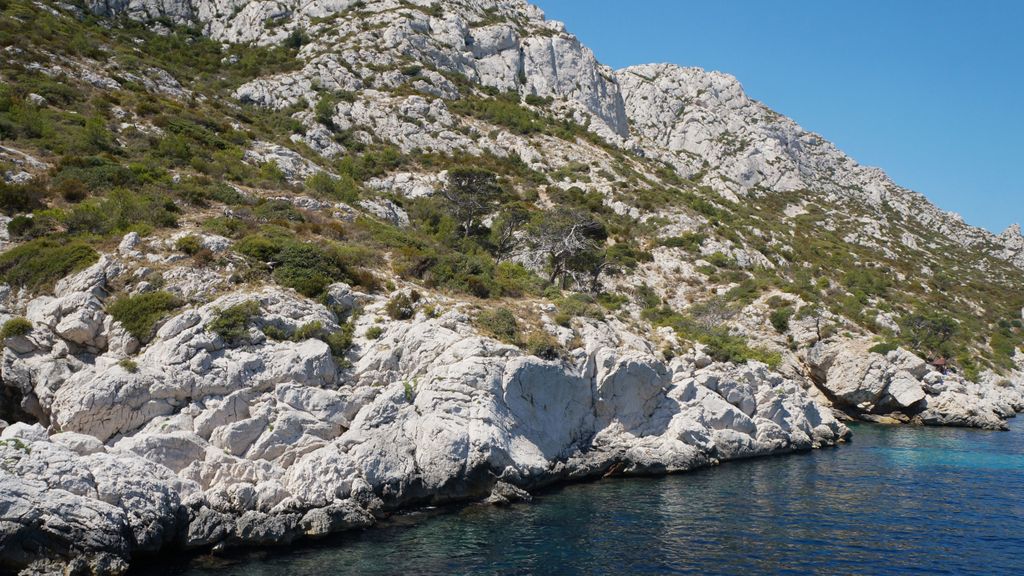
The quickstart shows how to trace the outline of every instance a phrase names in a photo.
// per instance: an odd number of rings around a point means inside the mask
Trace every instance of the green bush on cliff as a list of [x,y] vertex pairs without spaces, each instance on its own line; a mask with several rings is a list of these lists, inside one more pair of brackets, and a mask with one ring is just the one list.
[[[762,348],[750,346],[742,336],[731,335],[722,320],[712,321],[706,317],[700,321],[689,315],[680,314],[667,306],[649,308],[643,311],[643,317],[656,326],[668,326],[673,328],[681,339],[704,344],[708,347],[708,354],[717,361],[741,363],[750,360],[762,362],[774,369],[778,367],[782,359],[780,353]],[[703,304],[704,310],[715,307],[715,302]],[[717,315],[721,318],[725,311],[718,311]]]
[[412,318],[415,312],[414,303],[410,297],[404,293],[400,293],[388,300],[385,306],[385,311],[390,318],[394,320],[407,320]]
[[0,340],[5,340],[9,338],[26,335],[30,333],[33,327],[31,322],[27,319],[23,317],[15,317],[6,321],[0,328]]
[[553,335],[541,330],[536,330],[527,335],[523,344],[523,348],[530,354],[546,360],[554,360],[559,358],[563,354],[563,349]]
[[771,311],[769,318],[771,324],[778,333],[783,334],[789,331],[789,325],[791,317],[794,315],[794,309],[788,305]]
[[307,297],[319,297],[331,283],[341,281],[352,281],[353,276],[350,272],[347,258],[351,253],[335,249],[330,245],[324,246],[313,243],[306,243],[290,238],[285,235],[262,233],[248,236],[239,243],[236,248],[240,253],[273,266],[273,278],[280,285],[292,288]]
[[496,339],[506,343],[516,345],[519,341],[519,326],[515,314],[507,308],[499,308],[492,310],[486,310],[480,313],[476,318],[476,324],[482,332]]
[[188,255],[194,255],[200,251],[203,247],[200,238],[194,235],[188,235],[180,238],[176,241],[175,246],[176,249]]
[[64,242],[48,238],[42,238],[25,243],[10,249],[0,255],[0,280],[13,286],[26,288],[33,292],[49,290],[56,281],[70,274],[81,270],[96,262],[100,256],[93,248],[81,241]]
[[248,331],[252,318],[260,313],[260,303],[254,300],[249,300],[218,311],[216,317],[208,324],[208,329],[218,335],[228,343],[235,346],[240,343],[248,336]]
[[117,299],[107,306],[107,312],[116,320],[122,324],[127,331],[141,342],[145,343],[152,337],[155,325],[171,311],[181,306],[181,301],[173,294],[163,291],[157,291],[123,296]]
[[312,321],[301,326],[296,330],[292,338],[294,341],[299,342],[313,338],[317,338],[323,331],[323,324],[319,321]]
[[899,348],[898,343],[894,342],[887,341],[885,342],[881,342],[872,346],[869,350],[868,349],[869,353],[874,353],[879,354],[884,356],[893,351]]
[[572,319],[579,317],[591,318],[600,320],[605,318],[604,309],[599,305],[594,297],[584,294],[573,294],[561,299],[557,304],[558,311],[553,320],[558,324],[566,327],[570,326]]

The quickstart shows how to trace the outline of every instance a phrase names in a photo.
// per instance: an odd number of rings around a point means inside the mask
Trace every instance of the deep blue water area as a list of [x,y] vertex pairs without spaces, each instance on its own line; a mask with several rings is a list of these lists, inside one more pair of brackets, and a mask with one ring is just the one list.
[[569,486],[539,494],[533,503],[500,509],[479,505],[407,515],[372,529],[282,551],[252,551],[226,558],[199,557],[174,565],[144,567],[144,572],[194,576],[348,574],[743,574],[807,573],[828,574],[1024,574],[1024,418],[1012,423],[1010,433],[944,428],[888,427],[855,424],[853,442],[834,449],[729,463],[710,469],[660,478],[619,478]]

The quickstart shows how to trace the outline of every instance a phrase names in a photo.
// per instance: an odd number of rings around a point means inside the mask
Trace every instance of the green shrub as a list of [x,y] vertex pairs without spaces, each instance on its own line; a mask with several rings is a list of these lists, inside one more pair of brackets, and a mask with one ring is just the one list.
[[13,238],[20,238],[33,235],[36,228],[36,219],[25,215],[17,215],[8,222],[7,229],[9,236]]
[[258,301],[250,300],[229,307],[219,311],[217,315],[208,325],[208,329],[219,336],[231,345],[236,345],[242,342],[248,335],[248,328],[253,317],[260,313],[260,305]]
[[609,311],[615,311],[621,309],[622,306],[629,302],[629,298],[625,295],[617,293],[605,292],[601,292],[596,297],[596,302]]
[[700,248],[707,236],[703,234],[694,232],[687,232],[679,236],[669,237],[659,240],[659,244],[666,247],[682,248],[688,252],[694,253],[699,252]]
[[888,353],[898,349],[899,345],[894,342],[882,342],[873,346],[868,350],[870,353],[874,353],[883,355],[887,355]]
[[489,255],[478,253],[469,254],[453,253],[431,255],[427,253],[421,256],[417,265],[423,270],[419,274],[429,286],[447,289],[481,298],[488,298],[494,295],[494,264]]
[[73,180],[83,184],[86,189],[95,192],[102,192],[117,188],[136,188],[145,183],[146,175],[135,172],[130,168],[104,156],[65,156],[59,165],[53,178],[53,185],[58,186],[69,180]]
[[62,242],[49,238],[33,240],[10,249],[0,255],[0,280],[13,286],[26,288],[33,292],[51,289],[56,281],[72,273],[84,269],[98,260],[99,256],[90,246],[80,241]]
[[645,284],[642,285],[635,287],[633,291],[634,295],[634,300],[639,307],[643,310],[652,309],[658,307],[662,301],[656,290]]
[[240,219],[225,217],[218,217],[205,220],[202,224],[203,229],[208,232],[230,238],[240,238],[250,231],[251,225]]
[[525,98],[525,103],[532,106],[549,106],[553,102],[553,98],[549,97],[543,97],[533,94],[528,94]]
[[6,340],[6,339],[18,336],[24,336],[30,333],[33,327],[31,322],[27,319],[23,317],[15,317],[6,321],[0,329],[0,339]]
[[[609,247],[603,256],[605,261],[605,271],[610,274],[619,274],[635,270],[638,264],[644,262],[651,262],[654,256],[649,252],[641,250],[627,242],[620,242]],[[600,257],[600,254],[594,255]]]
[[323,339],[328,345],[335,357],[344,358],[345,353],[352,347],[354,327],[354,319],[350,317],[350,320],[341,326],[340,330],[326,335]]
[[794,308],[787,306],[785,306],[771,311],[769,316],[770,322],[774,328],[778,333],[783,334],[789,331],[790,325],[789,327],[790,320],[794,313]]
[[338,99],[333,93],[325,92],[320,97],[314,107],[314,112],[316,120],[329,128],[335,128],[333,118],[338,101]]
[[905,316],[899,322],[901,330],[900,339],[908,348],[923,357],[929,357],[940,356],[949,357],[953,355],[951,342],[956,336],[959,330],[959,324],[951,317],[940,312],[930,312],[926,313],[916,313]]
[[[252,209],[253,216],[259,221],[271,223],[280,223],[285,226],[290,222],[304,222],[305,218],[302,213],[289,202],[284,200],[262,200],[255,205]],[[271,163],[270,165],[277,166]]]
[[235,248],[239,253],[263,262],[268,262],[275,261],[278,254],[282,248],[291,239],[268,236],[264,234],[257,234],[247,236],[237,243]]
[[487,310],[480,313],[476,318],[476,324],[484,333],[503,342],[514,345],[518,343],[519,339],[519,326],[515,314],[510,310],[506,308],[500,308],[493,310]]
[[414,305],[411,299],[404,293],[400,293],[388,300],[385,306],[385,311],[389,317],[395,320],[407,320],[413,317],[415,312]]
[[104,236],[122,233],[129,230],[136,229],[141,225],[147,225],[158,228],[165,227],[173,227],[177,225],[177,215],[180,211],[171,199],[159,193],[137,193],[121,189],[110,191],[105,198],[91,198],[71,208],[65,220],[68,231],[72,233],[90,233]]
[[571,323],[572,319],[578,317],[586,317],[603,320],[605,316],[603,308],[597,304],[595,299],[589,295],[581,294],[572,294],[557,303],[558,311],[554,319],[557,324],[568,327]]
[[318,337],[323,331],[323,326],[321,322],[317,321],[312,321],[301,326],[297,329],[292,339],[299,342]]
[[66,201],[70,203],[77,203],[82,201],[88,197],[88,190],[85,184],[76,178],[67,178],[55,183],[51,186],[51,192],[59,195]]
[[520,105],[518,101],[518,95],[502,95],[497,98],[485,98],[465,97],[448,104],[453,112],[470,116],[507,128],[517,133],[525,135],[542,131],[544,127],[544,122],[538,114]]
[[145,343],[152,337],[155,325],[171,311],[181,306],[180,300],[173,294],[163,291],[141,293],[130,296],[122,296],[107,306],[107,312],[116,320],[122,324],[127,331],[141,342]]
[[379,326],[375,325],[367,329],[365,333],[366,338],[373,340],[378,340],[383,333],[383,329]]
[[305,183],[306,188],[311,191],[318,197],[338,200],[349,203],[355,203],[358,199],[358,186],[354,179],[348,175],[343,175],[339,177],[334,177],[325,172],[320,171],[309,177]]
[[841,280],[842,284],[852,293],[859,296],[863,302],[866,297],[875,296],[884,296],[891,285],[891,281],[885,273],[879,270],[863,268],[854,268],[845,272]]
[[726,300],[732,302],[737,302],[745,305],[754,301],[761,292],[768,288],[768,283],[765,279],[756,277],[752,278],[746,277],[746,273],[742,272],[737,272],[744,277],[740,283],[728,291],[725,295]]
[[262,331],[267,338],[278,341],[289,340],[288,335],[285,330],[275,325],[269,324],[262,327]]
[[0,210],[9,215],[21,212],[27,212],[42,207],[43,187],[35,182],[20,184],[10,184],[0,180]]
[[989,344],[997,362],[1008,368],[1013,368],[1013,360],[1018,344],[1017,340],[1008,329],[1001,329],[995,331],[990,337]]
[[275,264],[273,278],[280,285],[292,288],[308,297],[317,297],[323,294],[329,285],[338,281],[353,281],[346,260],[352,257],[352,251],[337,250],[333,247],[301,242],[284,236],[263,234],[249,235],[235,246],[240,253],[264,262]]
[[777,368],[781,362],[781,354],[759,348],[750,347],[744,338],[728,334],[726,330],[710,330],[702,335],[697,339],[708,346],[708,354],[717,361],[739,363],[754,360],[763,362],[773,369]]
[[502,262],[495,266],[493,276],[493,287],[491,291],[494,296],[514,298],[520,298],[526,296],[537,296],[543,292],[544,281],[534,273],[518,263]]
[[749,360],[755,360],[763,362],[774,369],[781,363],[781,357],[779,353],[749,346],[743,337],[730,334],[727,328],[718,321],[712,323],[708,320],[700,322],[689,316],[679,313],[666,306],[645,309],[642,316],[656,326],[668,326],[673,328],[681,339],[703,343],[708,347],[708,354],[717,361],[740,363]]
[[194,235],[187,235],[178,239],[175,244],[176,249],[191,256],[196,254],[203,248],[202,243],[200,238]]
[[118,364],[120,366],[125,370],[130,373],[136,373],[138,370],[138,366],[136,362],[130,359],[126,358],[119,361]]
[[218,181],[206,176],[198,176],[183,179],[175,184],[173,190],[183,201],[196,206],[206,206],[211,201],[232,205],[242,205],[246,203],[246,198],[235,188],[222,181]]
[[[333,281],[333,276],[326,273],[315,267],[304,264],[285,264],[274,269],[273,276],[274,280],[280,285],[294,289],[301,294],[308,297],[316,297],[322,294]],[[315,249],[302,250],[309,255],[315,254]]]
[[284,40],[282,45],[286,48],[297,50],[305,44],[309,42],[309,37],[303,28],[297,28],[292,30]]
[[734,268],[736,264],[735,260],[721,252],[716,252],[705,258],[712,266],[725,269]]
[[562,348],[554,337],[550,334],[541,330],[528,333],[523,346],[529,354],[548,360],[558,359],[562,353]]

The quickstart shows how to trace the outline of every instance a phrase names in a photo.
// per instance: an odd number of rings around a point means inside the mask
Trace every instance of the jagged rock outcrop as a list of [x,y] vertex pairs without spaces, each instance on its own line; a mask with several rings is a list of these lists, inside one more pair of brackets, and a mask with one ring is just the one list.
[[[966,224],[960,216],[940,210],[920,194],[896,185],[882,170],[861,165],[823,138],[748,97],[733,75],[665,64],[640,65],[613,72],[559,22],[546,20],[542,11],[522,0],[459,0],[402,2],[398,0],[226,1],[101,0],[88,3],[93,13],[201,26],[210,37],[227,42],[279,43],[294,32],[306,37],[300,70],[254,80],[236,90],[237,99],[280,110],[303,102],[312,109],[325,90],[355,93],[354,102],[338,102],[332,122],[341,130],[354,129],[357,140],[368,142],[379,136],[406,151],[417,149],[457,152],[530,155],[506,142],[487,142],[460,133],[443,103],[467,95],[446,74],[458,74],[479,85],[536,96],[555,98],[554,106],[612,142],[639,149],[647,156],[667,161],[685,175],[694,176],[728,197],[753,193],[812,190],[841,205],[868,206],[873,211],[868,232],[849,240],[889,251],[881,228],[911,219],[920,225],[905,235],[904,244],[912,248],[928,245],[934,233],[960,246],[983,250],[1022,267],[1020,235],[1010,230],[998,236]],[[305,114],[306,134],[294,137],[330,158],[346,149],[333,141],[322,125]],[[382,92],[407,85],[426,96],[390,96]]]
[[[0,550],[8,568],[19,568],[42,557],[121,570],[134,554],[170,548],[282,543],[373,523],[382,510],[421,503],[486,498],[499,502],[525,498],[521,490],[562,480],[614,473],[636,474],[682,471],[724,460],[832,445],[844,438],[848,431],[795,384],[757,364],[738,366],[712,364],[695,354],[664,364],[644,339],[594,320],[578,327],[585,340],[568,361],[545,361],[476,334],[467,316],[454,310],[438,318],[388,323],[380,339],[360,341],[349,355],[354,367],[342,369],[321,340],[272,341],[262,332],[272,327],[287,332],[314,319],[331,332],[340,322],[329,309],[277,288],[234,293],[169,317],[134,359],[137,369],[123,365],[119,351],[105,349],[103,338],[115,328],[102,312],[108,286],[124,269],[116,258],[104,257],[94,266],[61,283],[56,295],[30,306],[39,325],[22,351],[5,350],[3,384],[17,387],[46,428],[16,423],[3,431]],[[242,340],[229,341],[209,329],[220,310],[249,301],[259,304]],[[98,330],[83,344],[57,329],[65,317],[80,318],[84,309],[99,315]],[[383,305],[383,299],[360,295],[371,315]],[[332,290],[343,301],[351,291],[340,287]]]
[[[638,304],[625,297],[614,317],[553,322],[554,304],[523,301],[537,330],[567,349],[544,359],[478,333],[469,304],[420,286],[433,309],[399,322],[383,312],[389,296],[413,289],[391,271],[395,254],[371,252],[391,294],[363,294],[339,282],[318,302],[273,285],[275,261],[246,270],[230,238],[197,230],[215,212],[204,205],[189,214],[179,233],[128,234],[94,265],[59,282],[48,296],[0,288],[0,321],[24,315],[32,330],[6,338],[1,369],[3,414],[23,421],[0,424],[0,568],[122,573],[133,555],[168,550],[281,544],[367,526],[398,507],[482,499],[499,504],[529,499],[530,490],[550,483],[609,475],[679,472],[730,460],[834,445],[849,433],[826,405],[862,418],[996,428],[1024,406],[1024,374],[987,374],[977,383],[937,373],[905,350],[875,355],[866,337],[823,337],[821,321],[843,320],[827,310],[794,319],[785,336],[769,324],[768,294],[756,295],[732,323],[733,333],[785,354],[779,373],[758,362],[716,363],[703,347],[684,346],[670,327],[649,330]],[[221,42],[300,43],[298,70],[248,81],[233,93],[239,102],[290,112],[303,129],[288,136],[297,147],[251,138],[243,159],[251,165],[275,164],[289,188],[271,191],[233,187],[255,205],[269,201],[310,213],[309,230],[339,223],[335,238],[368,233],[360,219],[408,233],[413,223],[401,200],[432,195],[447,183],[447,173],[388,172],[357,184],[380,194],[339,201],[293,194],[310,176],[334,169],[349,147],[388,143],[403,153],[488,154],[551,178],[537,191],[539,209],[556,194],[597,194],[599,206],[654,230],[649,262],[639,262],[623,293],[683,309],[708,292],[703,269],[754,270],[784,265],[786,246],[770,233],[714,237],[701,237],[719,208],[707,199],[704,213],[631,202],[637,188],[665,184],[644,158],[661,159],[730,197],[813,189],[841,208],[855,204],[894,211],[915,224],[899,237],[913,251],[932,241],[909,229],[934,231],[966,246],[983,245],[1016,262],[1024,245],[1016,229],[997,242],[893,184],[880,171],[859,166],[828,143],[747,97],[732,76],[664,65],[636,67],[613,73],[563,27],[521,0],[287,0],[105,0],[88,2],[95,14],[196,25]],[[530,135],[456,111],[459,98],[483,98],[480,86],[517,93],[524,109],[576,120],[607,140],[594,139],[574,125],[558,138],[539,129]],[[112,295],[141,294],[158,288],[178,296],[183,306],[159,322],[150,338],[134,335],[107,311]],[[54,76],[68,72],[106,90],[123,86],[102,63],[59,62],[45,68]],[[156,68],[138,84],[180,100],[194,96]],[[202,267],[174,249],[187,234],[222,262]],[[893,222],[860,215],[858,241],[883,242]],[[218,327],[223,311],[245,305],[253,311],[229,330]],[[810,303],[782,292],[773,294],[794,312]],[[714,292],[727,295],[737,284],[724,270]],[[343,352],[328,336],[340,334],[354,340]],[[784,211],[790,219],[807,213],[799,201]],[[879,312],[877,323],[895,332],[899,324]],[[535,253],[514,258],[540,269]],[[802,365],[796,352],[818,342]],[[16,167],[42,171],[26,157]]]
[[864,340],[850,340],[842,342],[820,343],[807,353],[807,362],[814,382],[839,409],[870,420],[878,416],[896,415],[900,419],[932,425],[948,425],[995,429],[1006,429],[1005,420],[1024,408],[1024,391],[1008,379],[986,379],[974,383],[956,374],[936,371],[923,360],[902,348],[883,354],[870,352],[873,342]]
[[[594,118],[596,130],[613,139],[628,135],[628,122],[614,71],[598,62],[592,52],[558,22],[544,20],[543,12],[524,1],[430,1],[402,2],[398,0],[278,1],[230,1],[190,0],[183,2],[165,2],[161,0],[106,0],[89,2],[90,10],[99,15],[123,15],[146,22],[163,18],[179,24],[200,24],[212,38],[228,42],[278,43],[298,29],[311,36],[316,50],[304,50],[305,65],[300,71],[259,80],[241,87],[236,94],[241,99],[280,109],[303,101],[316,102],[315,87],[338,90],[392,87],[405,82],[412,71],[402,72],[410,61],[427,64],[440,71],[460,74],[479,84],[503,90],[566,99],[582,117]],[[458,89],[445,77],[432,70],[415,70],[415,88],[442,97],[458,96]],[[380,75],[378,69],[391,69]]]
[[[625,103],[632,138],[648,155],[664,160],[684,174],[698,177],[706,184],[729,197],[785,191],[812,191],[839,205],[872,207],[871,220],[865,223],[877,231],[849,240],[884,249],[883,235],[878,231],[896,218],[904,232],[903,243],[915,247],[928,245],[935,233],[961,246],[978,248],[1019,265],[1023,242],[1017,229],[1012,228],[999,236],[966,224],[959,215],[940,210],[920,194],[898,186],[879,168],[862,166],[819,135],[804,130],[797,123],[747,96],[738,80],[729,74],[667,64],[648,64],[625,68],[616,72]],[[918,223],[908,230],[906,220]]]

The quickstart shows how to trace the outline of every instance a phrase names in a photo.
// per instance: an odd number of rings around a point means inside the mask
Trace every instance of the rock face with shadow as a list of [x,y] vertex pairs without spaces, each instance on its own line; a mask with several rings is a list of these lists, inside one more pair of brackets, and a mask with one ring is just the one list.
[[[3,386],[18,389],[22,405],[39,423],[7,425],[0,441],[0,549],[5,568],[76,566],[99,572],[123,572],[133,555],[176,549],[279,544],[372,524],[383,514],[402,507],[495,497],[497,501],[526,498],[525,492],[550,483],[604,475],[678,472],[733,459],[829,446],[842,440],[849,432],[797,384],[753,362],[744,365],[714,364],[698,349],[666,364],[646,341],[616,321],[577,320],[580,342],[561,359],[545,360],[478,334],[467,315],[455,309],[435,319],[383,320],[384,297],[355,293],[342,284],[331,288],[341,304],[331,309],[279,288],[233,292],[210,303],[181,310],[163,322],[150,343],[127,343],[123,328],[103,311],[109,287],[125,270],[119,258],[110,256],[60,284],[55,296],[33,300],[27,307],[35,329],[5,348]],[[357,300],[364,310],[355,332],[362,334],[373,319],[384,332],[375,341],[358,335],[346,359],[336,358],[321,339],[273,340],[267,336],[316,320],[326,332],[336,331]],[[242,338],[226,339],[211,327],[222,310],[247,302],[256,304]],[[130,366],[121,361],[127,348],[141,347]]]
[[[198,230],[211,212],[192,212],[175,235],[130,233],[95,265],[61,280],[47,296],[0,285],[0,323],[23,316],[22,328],[4,341],[0,378],[0,438],[0,571],[121,573],[137,555],[181,550],[278,545],[366,526],[403,507],[461,501],[513,502],[548,484],[602,476],[673,473],[737,459],[832,446],[849,434],[830,407],[859,417],[994,428],[1024,405],[1024,373],[985,374],[978,383],[934,372],[907,351],[873,354],[868,332],[831,313],[795,318],[787,335],[768,322],[773,296],[793,309],[811,305],[793,293],[757,294],[722,327],[780,358],[778,373],[758,362],[718,363],[667,326],[652,328],[643,311],[663,304],[678,311],[736,288],[732,273],[789,266],[790,237],[813,207],[803,199],[781,208],[789,227],[731,229],[704,238],[725,214],[762,194],[817,190],[835,221],[850,221],[848,207],[867,207],[843,242],[878,247],[881,256],[934,243],[936,255],[954,247],[980,247],[1020,266],[1024,242],[1016,228],[997,238],[946,214],[746,96],[733,77],[660,64],[613,72],[563,27],[523,0],[87,0],[84,6],[98,16],[123,16],[164,31],[168,23],[194,26],[218,42],[297,44],[295,68],[235,85],[231,104],[279,113],[297,126],[284,143],[253,139],[240,154],[251,165],[274,165],[289,190],[235,190],[255,202],[284,202],[309,213],[316,227],[366,220],[400,237],[418,224],[407,199],[435,194],[449,177],[414,164],[354,184],[377,192],[351,204],[296,195],[300,184],[371,144],[386,144],[411,157],[484,158],[543,178],[535,208],[545,208],[558,191],[586,198],[587,208],[624,217],[642,238],[633,271],[607,275],[604,261],[589,289],[606,280],[609,294],[629,300],[605,320],[577,316],[556,324],[552,303],[515,302],[537,334],[556,343],[540,356],[480,334],[472,319],[480,302],[465,294],[451,297],[393,274],[396,252],[372,253],[389,294],[363,294],[342,283],[329,286],[322,302],[270,283],[276,273],[247,275],[231,239]],[[156,321],[150,334],[133,333],[110,313],[111,299],[160,289],[184,303]],[[113,59],[66,69],[104,90],[120,90]],[[187,105],[194,95],[161,69],[133,82]],[[197,267],[174,247],[188,235],[219,263]],[[385,312],[389,299],[427,291],[404,321]],[[516,257],[534,272],[546,272],[547,256],[536,251]],[[46,7],[68,18],[82,18],[81,7],[56,2]],[[821,319],[841,325],[843,336],[822,341]],[[892,236],[885,225],[932,234]],[[8,216],[0,216],[0,244],[6,245]],[[499,106],[489,114],[471,112],[484,102]],[[49,65],[41,70],[63,79],[65,69]],[[879,314],[876,323],[896,326],[892,318]]]
[[852,416],[868,420],[913,422],[918,424],[960,426],[990,429],[1007,429],[1006,420],[1024,409],[1024,392],[1014,381],[1020,382],[1019,371],[1013,371],[1013,380],[985,372],[977,382],[973,382],[952,371],[945,373],[936,370],[922,359],[902,348],[882,354],[870,351],[875,342],[868,340],[843,340],[815,345],[806,355],[813,382],[838,409]]

